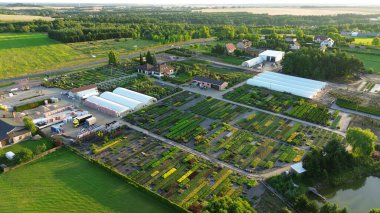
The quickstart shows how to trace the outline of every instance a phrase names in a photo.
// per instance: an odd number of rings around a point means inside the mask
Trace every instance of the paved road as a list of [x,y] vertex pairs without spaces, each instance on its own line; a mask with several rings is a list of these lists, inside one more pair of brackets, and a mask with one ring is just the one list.
[[[0,82],[1,83],[12,81],[15,81],[27,78],[39,77],[47,75],[55,74],[72,70],[77,69],[93,66],[108,62],[108,59],[100,59],[100,60],[84,64],[62,68],[61,69],[49,70],[45,72],[39,73],[23,76],[13,78],[5,79],[1,79]],[[191,41],[184,42],[180,42],[168,45],[158,47],[150,48],[142,50],[143,52],[150,51],[155,51],[157,52],[164,51],[171,48],[180,46],[193,44],[196,43],[205,43],[216,40],[214,39],[216,38],[209,38],[205,39],[195,39]],[[133,58],[139,56],[140,52],[135,52],[129,54],[123,55],[119,57],[120,59]]]

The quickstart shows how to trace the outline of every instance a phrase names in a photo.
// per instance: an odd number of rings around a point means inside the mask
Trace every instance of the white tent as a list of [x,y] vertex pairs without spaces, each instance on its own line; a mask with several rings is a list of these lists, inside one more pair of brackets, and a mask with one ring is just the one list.
[[15,153],[11,152],[13,151],[9,151],[5,153],[5,157],[9,160],[11,160],[15,157]]
[[262,57],[257,57],[246,61],[241,64],[242,66],[250,68],[248,67],[252,67],[265,61],[264,60]]
[[101,94],[100,97],[116,103],[127,107],[133,109],[131,110],[136,110],[140,109],[145,106],[144,105],[142,102],[117,94],[109,92],[105,92]]
[[97,96],[92,96],[88,98],[87,98],[84,104],[86,104],[85,105],[98,110],[107,114],[117,117],[121,116],[125,114],[130,111],[131,111],[131,109],[127,107],[108,100]]
[[312,98],[320,91],[327,86],[327,83],[298,77],[271,72],[266,71],[257,75],[252,78],[247,80],[247,84],[266,88],[277,91],[290,93],[295,95],[307,98]]
[[303,168],[303,164],[304,163],[301,162],[291,165],[291,170],[298,174],[300,174],[305,172],[307,171]]
[[153,97],[140,93],[127,89],[119,87],[112,92],[114,93],[132,99],[142,102],[144,105],[148,105],[152,104],[157,101],[157,99]]

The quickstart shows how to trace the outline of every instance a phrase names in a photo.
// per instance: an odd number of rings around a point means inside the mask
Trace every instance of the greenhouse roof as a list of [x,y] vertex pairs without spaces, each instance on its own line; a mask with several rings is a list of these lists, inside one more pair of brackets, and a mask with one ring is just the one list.
[[109,92],[105,92],[101,94],[100,97],[116,103],[130,108],[134,110],[138,109],[143,107],[145,105],[141,102],[127,97],[121,95]]
[[141,102],[145,104],[149,104],[151,102],[156,101],[156,98],[140,93],[127,89],[119,87],[112,92],[119,95],[124,96],[128,98],[133,99],[137,101]]
[[130,110],[130,108],[116,103],[100,97],[96,96],[91,96],[85,100],[87,101],[85,102],[89,102],[97,105],[111,110],[120,113],[122,113]]
[[326,82],[317,81],[304,78],[297,77],[283,74],[272,72],[266,71],[259,74],[250,79],[248,79],[247,84],[255,86],[264,87],[273,90],[281,92],[285,92],[293,94],[299,96],[307,98],[312,98],[320,91],[327,86]]

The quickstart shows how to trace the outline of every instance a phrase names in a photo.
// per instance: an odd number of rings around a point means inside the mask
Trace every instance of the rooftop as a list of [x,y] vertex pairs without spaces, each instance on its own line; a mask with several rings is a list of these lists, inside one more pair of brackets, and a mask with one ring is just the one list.
[[291,165],[291,169],[295,171],[296,173],[300,174],[305,172],[307,171],[303,168],[303,164],[304,163],[301,162]]
[[216,85],[221,85],[226,82],[224,81],[222,81],[208,78],[200,76],[195,76],[194,75],[193,80],[205,82],[210,83]]
[[16,127],[14,126],[9,124],[2,120],[0,120],[0,140],[4,139],[8,137],[7,133],[14,129]]
[[90,84],[92,85],[82,86],[84,87],[75,88],[70,91],[73,93],[77,93],[82,91],[89,90],[95,88],[97,88],[96,84]]

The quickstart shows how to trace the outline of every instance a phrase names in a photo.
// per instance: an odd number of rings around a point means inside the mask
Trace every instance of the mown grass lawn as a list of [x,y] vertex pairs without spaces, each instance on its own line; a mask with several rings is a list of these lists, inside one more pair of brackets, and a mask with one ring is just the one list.
[[38,33],[8,33],[4,34],[0,34],[0,79],[4,78],[8,78],[40,72],[45,70],[49,70],[59,68],[70,65],[77,65],[79,61],[89,60],[91,56],[87,56],[73,49],[67,45],[48,38],[46,34]]
[[175,212],[175,210],[168,204],[158,200],[147,193],[139,190],[102,168],[96,166],[68,150],[63,148],[32,163],[21,167],[4,174],[0,174],[0,187],[3,197],[0,201],[0,208],[1,212],[132,212],[153,212],[158,213],[163,212]]

